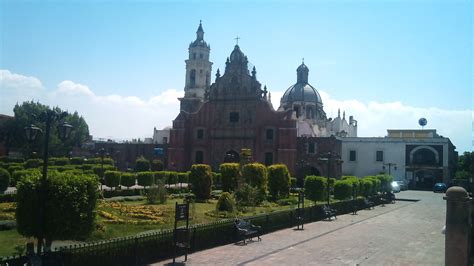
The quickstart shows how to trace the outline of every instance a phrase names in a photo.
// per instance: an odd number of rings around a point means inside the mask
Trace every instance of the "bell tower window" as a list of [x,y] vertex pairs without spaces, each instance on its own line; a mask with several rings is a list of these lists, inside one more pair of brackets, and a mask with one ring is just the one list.
[[195,87],[196,85],[196,70],[194,69],[192,69],[190,73],[190,85],[191,87]]

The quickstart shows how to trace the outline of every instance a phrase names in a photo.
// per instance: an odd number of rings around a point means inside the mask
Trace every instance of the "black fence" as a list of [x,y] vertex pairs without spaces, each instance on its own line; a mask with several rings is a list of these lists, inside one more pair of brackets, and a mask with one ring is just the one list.
[[[173,251],[173,230],[164,230],[158,232],[89,243],[61,247],[47,254],[43,255],[43,259],[49,261],[48,265],[144,265],[166,259],[171,258]],[[190,227],[191,233],[191,252],[236,242],[237,238],[232,218],[211,223],[194,225]],[[286,228],[296,226],[296,209],[278,211],[244,218],[254,224],[262,226],[263,234]],[[336,209],[338,214],[345,214],[353,211],[354,207],[358,209],[364,208],[364,199],[359,199],[348,201],[341,201],[330,205]],[[321,204],[304,208],[304,223],[322,220],[324,216]],[[22,265],[30,259],[25,256],[0,258],[0,265]]]

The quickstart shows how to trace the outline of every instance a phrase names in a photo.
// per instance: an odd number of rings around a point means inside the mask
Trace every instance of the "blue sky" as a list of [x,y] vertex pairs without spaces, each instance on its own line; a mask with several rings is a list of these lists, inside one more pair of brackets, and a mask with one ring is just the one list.
[[[213,73],[223,66],[235,43],[234,37],[240,36],[239,45],[252,64],[256,66],[258,79],[277,97],[296,81],[296,70],[303,57],[310,70],[309,82],[322,92],[326,111],[331,116],[337,115],[337,107],[358,118],[360,136],[384,136],[386,128],[417,128],[417,117],[428,117],[428,128],[436,128],[442,135],[450,137],[460,151],[472,150],[473,71],[472,66],[472,19],[473,7],[470,1],[261,1],[133,1],[14,1],[0,0],[0,69],[4,70],[3,81],[0,85],[0,113],[10,113],[15,102],[31,98],[67,109],[77,110],[85,116],[95,137],[129,138],[151,136],[153,127],[159,128],[170,124],[178,112],[176,97],[184,89],[185,61],[189,43],[194,39],[199,20],[203,20],[205,39],[211,46]],[[142,110],[137,113],[127,111],[122,118],[109,122],[99,116],[116,116],[127,107]],[[149,121],[133,124],[131,114],[148,114],[161,113],[152,115]],[[26,83],[32,89],[21,93],[12,92],[17,85]],[[121,128],[118,123],[131,123],[134,128]]]

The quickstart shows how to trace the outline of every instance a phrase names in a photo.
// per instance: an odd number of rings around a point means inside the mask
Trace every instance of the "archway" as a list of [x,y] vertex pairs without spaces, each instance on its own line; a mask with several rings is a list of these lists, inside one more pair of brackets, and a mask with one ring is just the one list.
[[240,156],[236,151],[230,150],[231,151],[227,151],[224,156],[224,160],[222,160],[226,163],[240,163]]

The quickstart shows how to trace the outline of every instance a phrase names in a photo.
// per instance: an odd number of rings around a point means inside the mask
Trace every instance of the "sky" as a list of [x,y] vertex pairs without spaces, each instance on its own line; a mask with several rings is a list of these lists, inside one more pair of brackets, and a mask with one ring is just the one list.
[[329,117],[337,116],[338,109],[358,120],[358,135],[362,137],[384,137],[387,129],[419,129],[418,119],[424,117],[429,121],[425,128],[436,129],[439,134],[450,138],[459,152],[472,151],[474,136],[473,124],[474,112],[473,81],[473,39],[472,16],[474,9],[471,1],[217,1],[104,1],[81,0],[61,1],[26,1],[0,0],[0,113],[12,115],[14,104],[32,100],[71,111],[78,111],[85,119],[94,138],[130,139],[152,137],[154,127],[159,129],[170,125],[179,112],[179,98],[184,94],[185,62],[189,43],[196,38],[196,31],[201,19],[205,33],[204,40],[211,45],[210,59],[213,63],[213,78],[217,68],[224,69],[225,63],[239,37],[239,46],[257,70],[257,79],[269,88],[275,110],[279,105],[279,101],[285,90],[296,82],[296,69],[303,60],[309,69],[309,83],[318,89],[322,97],[325,111]]

